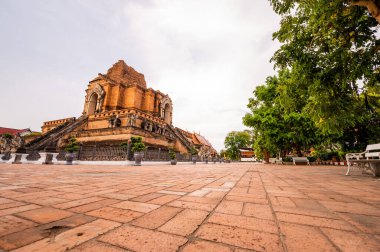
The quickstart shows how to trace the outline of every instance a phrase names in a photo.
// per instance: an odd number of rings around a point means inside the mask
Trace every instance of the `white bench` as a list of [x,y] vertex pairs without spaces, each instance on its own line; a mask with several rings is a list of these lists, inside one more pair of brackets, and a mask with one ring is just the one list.
[[309,161],[307,157],[292,157],[293,161],[293,164],[296,165],[297,163],[301,164],[305,164],[304,163],[308,165],[310,165]]
[[275,163],[278,164],[283,164],[283,162],[282,158],[280,158],[276,160]]
[[356,163],[357,164],[362,164],[365,166],[366,164],[370,167],[372,172],[374,176],[380,176],[380,142],[379,144],[375,144],[367,145],[366,149],[364,152],[358,153],[347,153],[346,155],[346,159],[348,168],[346,174],[347,176],[351,170],[352,166]]
[[274,164],[276,163],[277,158],[269,158],[269,163]]

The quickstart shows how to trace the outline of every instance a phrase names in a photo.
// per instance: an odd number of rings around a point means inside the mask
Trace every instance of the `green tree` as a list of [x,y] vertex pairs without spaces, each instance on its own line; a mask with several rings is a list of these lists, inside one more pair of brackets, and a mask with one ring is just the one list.
[[[337,0],[333,1],[317,0],[306,1],[296,0],[270,0],[275,12],[282,16],[280,30],[273,34],[274,39],[279,40],[282,44],[281,48],[275,53],[272,59],[279,70],[291,69],[291,75],[297,79],[297,83],[284,83],[284,85],[298,85],[307,98],[301,112],[307,114],[318,128],[326,135],[342,137],[349,128],[357,129],[358,124],[376,124],[379,118],[378,103],[380,92],[379,80],[380,76],[379,66],[380,62],[379,48],[380,42],[377,38],[376,34],[378,27],[378,13],[375,11],[380,1],[357,1]],[[286,99],[285,93],[281,93],[282,100]],[[361,6],[369,7],[369,12]]]
[[269,157],[277,155],[279,152],[282,157],[288,152],[294,150],[300,157],[303,151],[307,151],[310,147],[319,142],[323,138],[318,129],[308,115],[302,109],[308,98],[299,86],[298,81],[289,70],[281,70],[278,76],[268,77],[265,84],[257,87],[253,92],[254,97],[249,100],[248,108],[252,111],[244,116],[243,123],[247,126],[252,128],[254,133],[255,138],[254,147],[256,156],[263,157],[268,161]]
[[239,157],[240,153],[239,149],[242,148],[252,147],[252,136],[248,130],[244,131],[233,131],[229,133],[228,134],[225,139],[224,143],[226,150],[226,156],[233,160],[237,160]]

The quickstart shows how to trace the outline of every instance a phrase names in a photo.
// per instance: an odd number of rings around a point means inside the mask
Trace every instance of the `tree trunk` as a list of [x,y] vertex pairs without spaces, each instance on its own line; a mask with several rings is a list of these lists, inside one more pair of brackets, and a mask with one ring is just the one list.
[[265,163],[269,163],[269,161],[270,153],[268,151],[264,151],[264,159]]
[[376,19],[379,24],[380,24],[380,1],[378,0],[352,0],[351,3],[351,5],[355,6],[359,6],[366,7],[371,15]]

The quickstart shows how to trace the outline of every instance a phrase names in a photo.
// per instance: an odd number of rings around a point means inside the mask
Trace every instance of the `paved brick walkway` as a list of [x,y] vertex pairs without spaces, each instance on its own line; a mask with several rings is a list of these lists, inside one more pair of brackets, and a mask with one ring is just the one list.
[[178,251],[322,251],[380,251],[380,180],[361,175],[357,170],[352,176],[344,176],[345,167],[331,167],[281,166],[242,164],[200,164],[194,165],[129,167],[91,166],[8,165],[0,164],[0,250],[31,251]]

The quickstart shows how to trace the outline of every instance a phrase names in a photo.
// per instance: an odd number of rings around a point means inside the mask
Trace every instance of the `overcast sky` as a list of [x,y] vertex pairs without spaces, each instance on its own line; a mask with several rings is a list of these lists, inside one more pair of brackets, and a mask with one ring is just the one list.
[[99,73],[104,73],[116,62],[121,59],[144,75],[148,86],[167,94],[171,97],[174,105],[173,114],[173,124],[185,130],[199,132],[209,140],[218,151],[223,147],[224,138],[228,132],[245,128],[242,124],[242,118],[247,111],[246,106],[255,86],[264,83],[266,76],[274,74],[273,65],[269,61],[273,53],[279,46],[277,42],[272,41],[272,33],[279,28],[279,18],[272,10],[268,0],[86,0],[0,0],[0,127],[29,128],[39,132],[43,121],[82,115],[85,93],[88,83]]

